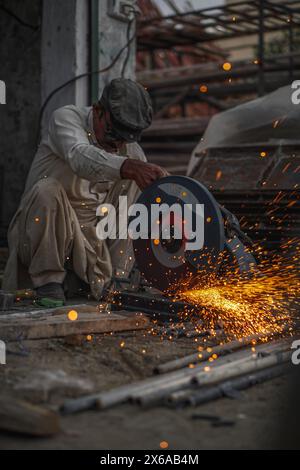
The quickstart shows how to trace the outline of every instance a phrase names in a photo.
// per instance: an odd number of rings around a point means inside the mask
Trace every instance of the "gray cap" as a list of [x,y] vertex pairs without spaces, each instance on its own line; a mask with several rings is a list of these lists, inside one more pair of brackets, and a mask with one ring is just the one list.
[[151,99],[148,93],[143,86],[136,82],[129,79],[118,78],[113,80],[104,88],[101,99],[98,101],[106,110],[110,112],[113,128],[116,134],[128,142],[138,141],[143,130],[150,126],[152,119],[152,110]]

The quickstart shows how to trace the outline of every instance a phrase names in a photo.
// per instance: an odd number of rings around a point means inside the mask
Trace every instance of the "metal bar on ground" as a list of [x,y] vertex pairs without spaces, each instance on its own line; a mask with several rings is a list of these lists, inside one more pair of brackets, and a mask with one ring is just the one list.
[[249,373],[260,370],[277,365],[278,364],[282,364],[289,361],[291,357],[291,350],[287,351],[278,351],[271,354],[265,357],[260,358],[257,354],[252,360],[244,361],[240,361],[238,364],[232,363],[225,369],[217,368],[210,373],[200,372],[191,380],[195,383],[199,385],[206,385],[216,383],[220,381],[225,380],[236,377],[240,375]]
[[246,375],[230,380],[224,382],[214,386],[202,389],[190,389],[172,393],[167,399],[167,403],[172,406],[195,406],[209,402],[229,395],[236,391],[240,391],[283,375],[291,371],[291,366],[283,365],[279,365],[263,370]]
[[[167,378],[167,380],[159,384],[159,388],[154,382],[150,386],[135,392],[130,396],[131,400],[136,403],[149,406],[151,404],[159,402],[172,392],[188,387],[193,383],[200,383],[204,385],[215,383],[224,379],[237,376],[243,374],[243,365],[249,362],[253,366],[254,361],[259,357],[259,354],[268,354],[267,359],[276,354],[280,354],[287,349],[287,344],[280,341],[275,343],[267,350],[260,347],[260,352],[250,355],[247,354],[241,357],[237,353],[233,353],[233,356],[238,358],[232,361],[226,362],[226,358],[221,358],[214,366],[209,362],[202,363],[201,366],[197,366],[193,369],[185,369],[182,371],[175,372],[162,376]],[[261,362],[258,367],[263,368]],[[272,360],[270,365],[273,365]],[[250,371],[252,370],[250,365]]]
[[[182,384],[187,385],[191,382],[192,377],[202,370],[205,365],[212,365],[209,363],[202,363],[201,366],[197,366],[192,369],[187,368],[183,370],[168,373],[161,376],[156,376],[148,378],[142,381],[124,385],[110,390],[75,399],[67,400],[59,410],[64,414],[74,413],[96,407],[99,409],[106,409],[125,402],[133,398],[138,398],[147,394],[149,398],[152,392],[155,396],[155,392],[167,389],[170,383],[176,383],[176,388],[167,391],[169,393],[179,389]],[[259,345],[256,349],[257,353],[271,353],[275,351],[287,349],[290,345],[286,340],[282,341],[281,340],[269,344]],[[232,353],[229,358],[233,360],[235,365],[242,360],[249,359],[249,350]],[[228,365],[229,357],[218,359],[218,368]]]
[[267,336],[267,335],[258,334],[249,336],[240,340],[231,341],[222,345],[213,346],[207,351],[203,351],[185,356],[181,358],[173,360],[163,364],[158,365],[154,370],[155,373],[165,373],[170,371],[179,369],[190,364],[199,362],[203,362],[209,359],[213,354],[222,355],[229,351],[234,351],[248,345],[257,340]]

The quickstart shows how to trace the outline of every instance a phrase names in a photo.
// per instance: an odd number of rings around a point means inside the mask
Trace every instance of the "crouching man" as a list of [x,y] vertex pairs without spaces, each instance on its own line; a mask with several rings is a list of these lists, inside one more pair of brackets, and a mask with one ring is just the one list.
[[168,174],[159,166],[147,163],[143,151],[137,143],[143,130],[151,124],[152,110],[149,95],[141,85],[128,79],[114,79],[106,86],[98,103],[90,107],[65,106],[56,110],[51,117],[47,134],[43,139],[34,158],[19,207],[9,227],[8,238],[10,252],[4,275],[3,288],[8,290],[33,287],[38,297],[65,300],[64,289],[67,284],[69,292],[74,292],[79,284],[87,286],[95,299],[100,299],[104,287],[110,280],[113,274],[129,274],[133,261],[131,241],[126,239],[99,240],[96,235],[97,218],[96,213],[97,207],[104,202],[114,205],[117,211],[119,196],[127,196],[128,206],[134,203],[140,191],[157,179]]

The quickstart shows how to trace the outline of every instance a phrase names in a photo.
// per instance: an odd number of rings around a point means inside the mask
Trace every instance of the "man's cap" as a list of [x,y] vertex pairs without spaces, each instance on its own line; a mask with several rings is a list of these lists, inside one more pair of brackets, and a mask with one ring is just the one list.
[[128,142],[133,142],[138,141],[143,130],[150,126],[153,112],[151,103],[151,99],[148,93],[143,86],[133,80],[121,78],[114,79],[104,87],[101,99],[99,101],[106,111],[110,112],[113,128],[116,134]]

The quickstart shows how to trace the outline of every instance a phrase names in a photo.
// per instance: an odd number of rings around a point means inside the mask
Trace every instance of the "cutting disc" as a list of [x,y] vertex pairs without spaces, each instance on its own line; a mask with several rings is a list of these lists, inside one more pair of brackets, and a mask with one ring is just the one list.
[[[218,272],[220,254],[224,248],[225,240],[223,219],[218,205],[214,198],[205,186],[189,177],[181,176],[169,176],[156,181],[142,192],[136,203],[141,204],[147,209],[140,237],[133,240],[134,253],[138,267],[143,276],[155,287],[162,291],[167,291],[177,288],[179,283],[186,280],[191,276]],[[134,219],[130,217],[130,223]]]

